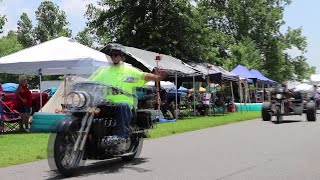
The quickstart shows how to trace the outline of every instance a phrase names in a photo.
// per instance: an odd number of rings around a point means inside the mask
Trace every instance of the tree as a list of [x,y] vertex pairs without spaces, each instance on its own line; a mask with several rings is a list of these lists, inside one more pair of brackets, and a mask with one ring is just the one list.
[[[13,31],[9,31],[7,35],[1,38],[0,39],[0,57],[2,57],[18,51],[22,49],[23,49],[23,47],[18,41],[17,34]],[[17,82],[18,80],[18,75],[4,74],[0,74],[0,82]]]
[[229,67],[230,70],[233,67],[234,67],[234,64],[245,64],[247,68],[252,69],[252,68],[257,69],[259,69],[261,66],[262,62],[261,53],[257,48],[255,42],[248,38],[244,38],[244,39],[240,41],[236,44],[232,45],[230,45],[231,57],[230,56],[231,63],[233,66]]
[[22,44],[24,48],[27,48],[32,46],[35,45],[34,39],[33,36],[33,30],[32,21],[31,21],[26,13],[23,13],[20,17],[20,19],[17,24],[18,25],[17,29],[18,41]]
[[92,28],[86,27],[85,26],[84,30],[80,31],[75,38],[78,42],[82,44],[92,48],[97,49],[101,48],[101,46],[102,46],[110,41],[109,37],[104,35],[100,36],[97,36],[96,32],[97,31]]
[[158,52],[174,56],[186,61],[209,60],[215,55],[215,48],[211,44],[209,33],[204,16],[190,3],[190,0],[180,0],[176,1],[168,0],[125,0],[121,1],[107,0],[100,0],[98,4],[102,7],[96,7],[91,4],[88,8],[86,15],[89,21],[89,27],[97,29],[97,36],[105,35],[110,37],[111,41],[120,43],[126,45]]
[[65,27],[70,23],[67,20],[65,12],[61,10],[59,10],[59,6],[55,5],[53,2],[49,1],[43,1],[39,6],[36,12],[35,11],[36,15],[37,25],[34,31],[36,40],[40,43],[62,36],[71,37],[71,30]]
[[18,51],[22,49],[23,49],[22,45],[19,43],[16,32],[12,31],[9,31],[7,36],[0,38],[0,57],[2,57]]
[[306,38],[301,35],[301,29],[293,29],[289,28],[286,34],[282,34],[280,31],[280,27],[285,24],[283,17],[284,8],[291,4],[291,0],[260,0],[250,1],[228,0],[198,0],[199,11],[201,11],[208,19],[207,23],[211,28],[213,33],[216,32],[224,33],[230,39],[234,39],[233,43],[229,44],[227,48],[237,50],[232,55],[237,57],[232,57],[230,62],[235,67],[239,61],[234,61],[233,59],[237,59],[242,61],[244,53],[238,53],[243,51],[243,43],[250,39],[251,43],[248,44],[252,52],[260,53],[259,57],[253,58],[249,61],[243,63],[249,67],[255,64],[256,68],[264,71],[267,76],[276,80],[281,81],[287,80],[295,76],[305,76],[306,72],[297,72],[303,69],[308,69],[307,74],[311,72],[313,68],[306,63],[300,63],[304,68],[295,68],[293,64],[296,61],[285,52],[292,47],[296,47],[302,52],[302,56],[305,51],[306,45]]
[[[7,20],[5,16],[0,14],[0,34],[4,31],[2,31],[4,24],[5,26],[5,24]],[[1,2],[1,0],[0,0],[0,4]]]

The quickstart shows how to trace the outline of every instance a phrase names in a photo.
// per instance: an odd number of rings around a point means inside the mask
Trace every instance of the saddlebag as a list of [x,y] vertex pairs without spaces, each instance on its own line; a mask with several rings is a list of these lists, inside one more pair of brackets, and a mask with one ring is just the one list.
[[152,118],[152,114],[151,110],[144,110],[140,109],[136,111],[137,114],[136,119],[136,123],[139,128],[144,129],[151,129],[153,128],[154,120]]

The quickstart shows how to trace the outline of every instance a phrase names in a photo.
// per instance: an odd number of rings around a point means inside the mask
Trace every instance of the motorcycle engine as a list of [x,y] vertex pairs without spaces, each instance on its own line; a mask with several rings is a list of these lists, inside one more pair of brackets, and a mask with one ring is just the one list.
[[107,135],[110,135],[111,131],[112,133],[112,129],[116,124],[116,106],[114,105],[110,105],[102,105],[97,107],[100,109],[100,113],[96,115],[93,121],[92,128],[93,133],[98,137],[96,138],[101,138]]

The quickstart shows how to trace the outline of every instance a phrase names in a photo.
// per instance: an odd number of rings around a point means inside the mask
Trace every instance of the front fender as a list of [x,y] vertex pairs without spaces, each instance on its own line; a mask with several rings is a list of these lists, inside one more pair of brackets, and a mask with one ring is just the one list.
[[70,118],[65,118],[67,119],[62,120],[58,123],[56,129],[54,130],[58,133],[59,132],[64,132],[68,131],[74,122],[74,120]]

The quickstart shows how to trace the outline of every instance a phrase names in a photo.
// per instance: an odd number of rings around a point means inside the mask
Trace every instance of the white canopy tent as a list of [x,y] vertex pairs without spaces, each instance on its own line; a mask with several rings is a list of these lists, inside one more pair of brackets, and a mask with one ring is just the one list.
[[20,51],[0,58],[0,73],[18,74],[39,75],[63,75],[67,74],[88,75],[92,74],[99,67],[108,65],[108,61],[105,54],[83,45],[70,38],[64,37],[61,37],[54,39],[29,48]]
[[[176,85],[173,83],[169,81],[160,81],[160,86],[162,87],[167,91],[172,90],[176,90]],[[147,81],[147,86],[149,87],[153,87],[155,86],[155,82],[153,81],[149,81],[148,83]]]
[[[98,67],[110,65],[105,55],[105,54],[93,49],[83,45],[70,38],[64,37],[60,37],[40,44],[17,52],[0,58],[0,73],[17,74],[36,75],[40,75],[40,90],[41,88],[41,75],[67,75],[71,74],[80,75],[91,75]],[[40,96],[40,104],[42,108],[42,96]]]
[[294,91],[312,91],[313,86],[308,84],[303,83],[299,85],[297,85],[294,89]]

